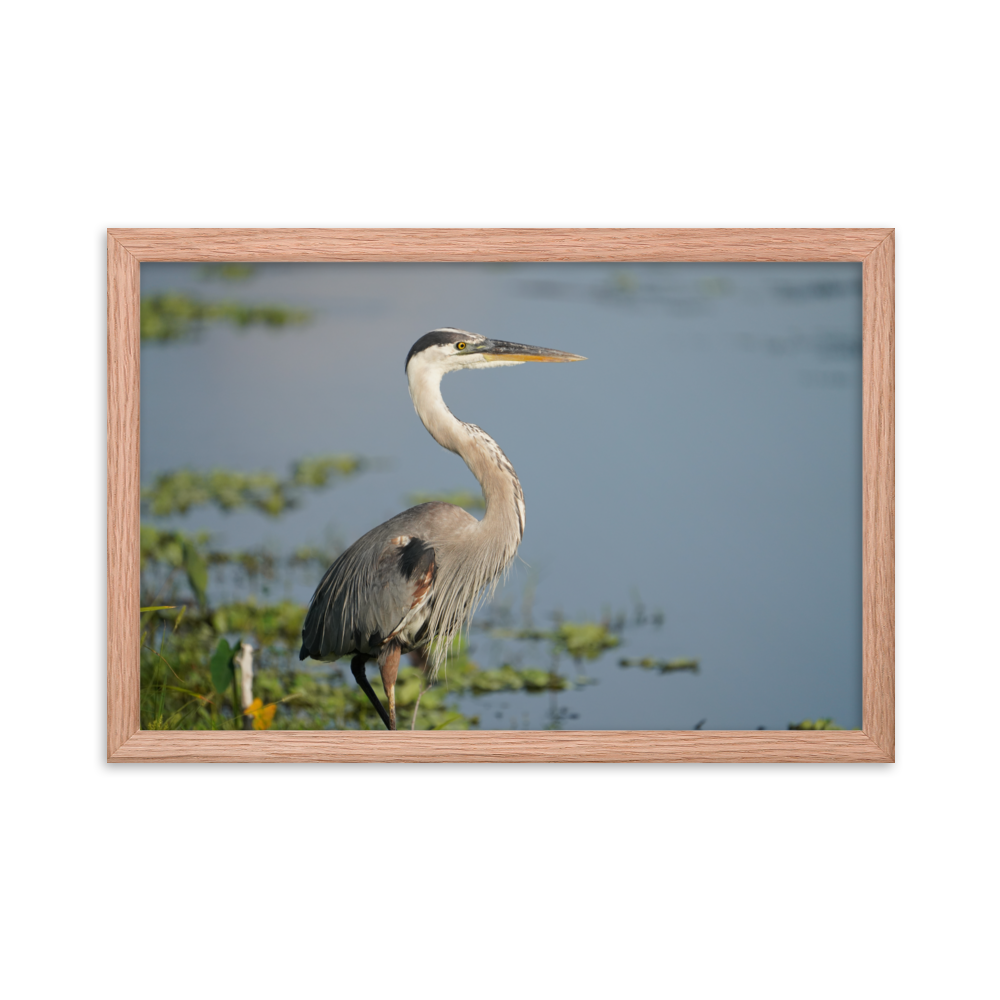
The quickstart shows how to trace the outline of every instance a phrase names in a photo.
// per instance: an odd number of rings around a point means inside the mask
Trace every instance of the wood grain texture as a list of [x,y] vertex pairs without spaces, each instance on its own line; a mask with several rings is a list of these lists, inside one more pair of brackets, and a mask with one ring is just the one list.
[[894,234],[890,232],[865,260],[863,266],[863,508],[862,520],[863,614],[863,729],[893,760],[895,751],[894,710]]
[[437,762],[833,762],[837,761],[886,762],[890,758],[862,731],[784,731],[652,732],[648,731],[568,732],[342,732],[322,731],[294,732],[139,732],[118,750],[112,760],[124,762]]
[[[888,229],[724,230],[611,229],[607,230],[325,230],[115,229],[108,237],[108,761],[220,761],[229,762],[470,761],[887,762],[894,760],[894,573],[893,231]],[[841,261],[863,261],[863,731],[823,731],[573,732],[139,732],[139,262],[150,261],[442,261],[455,260]]]
[[140,429],[139,425],[140,355],[139,324],[139,261],[109,234],[107,251],[108,309],[107,375],[108,379],[107,435],[108,545],[107,633],[108,647],[107,710],[107,746],[109,759],[127,739],[139,730],[139,659],[140,647],[139,614],[140,584],[139,577]]
[[108,232],[141,261],[591,261],[614,260],[643,261],[861,261],[888,236],[887,229],[417,229],[379,230],[343,229],[113,229]]

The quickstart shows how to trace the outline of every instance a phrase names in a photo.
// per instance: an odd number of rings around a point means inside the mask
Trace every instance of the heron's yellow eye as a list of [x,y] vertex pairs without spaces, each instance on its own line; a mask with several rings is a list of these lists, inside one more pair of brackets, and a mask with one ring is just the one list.
[[457,344],[457,349],[460,350],[465,350],[467,346],[465,342],[461,342]]

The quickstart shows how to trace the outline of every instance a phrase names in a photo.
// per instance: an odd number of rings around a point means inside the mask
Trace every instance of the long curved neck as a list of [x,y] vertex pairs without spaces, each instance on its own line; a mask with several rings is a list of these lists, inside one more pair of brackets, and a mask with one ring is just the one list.
[[458,454],[465,462],[480,484],[487,505],[481,524],[493,534],[501,533],[511,538],[515,549],[523,534],[525,519],[523,492],[513,467],[497,443],[477,426],[464,423],[455,417],[444,402],[439,385],[444,372],[437,369],[412,365],[408,375],[410,392],[417,414],[428,431],[441,446]]

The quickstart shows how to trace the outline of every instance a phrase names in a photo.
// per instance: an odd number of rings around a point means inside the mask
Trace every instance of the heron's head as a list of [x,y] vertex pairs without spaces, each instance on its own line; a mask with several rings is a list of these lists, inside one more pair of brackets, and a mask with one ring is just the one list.
[[448,372],[468,368],[487,368],[520,364],[526,362],[568,362],[586,359],[581,356],[557,350],[486,338],[478,334],[452,328],[440,328],[424,335],[411,348],[406,360],[407,376],[415,374],[417,369],[442,375]]

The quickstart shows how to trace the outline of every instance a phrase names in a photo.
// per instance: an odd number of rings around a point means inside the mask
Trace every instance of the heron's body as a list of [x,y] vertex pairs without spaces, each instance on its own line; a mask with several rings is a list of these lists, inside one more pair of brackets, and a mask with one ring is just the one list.
[[[481,484],[487,507],[480,521],[461,508],[445,503],[426,503],[412,508],[375,527],[351,546],[328,568],[313,597],[304,623],[301,656],[328,661],[352,654],[352,672],[389,727],[395,728],[394,687],[400,655],[441,639],[431,659],[431,680],[456,633],[469,621],[479,601],[494,586],[516,553],[525,529],[524,493],[512,466],[496,442],[477,426],[460,421],[447,409],[439,389],[443,374],[464,367],[493,367],[531,360],[562,361],[579,360],[578,355],[488,340],[477,335],[448,328],[429,333],[411,348],[406,367],[411,395],[418,416],[438,443],[461,456]],[[368,659],[377,659],[390,705],[387,714],[365,678],[364,665]]]

